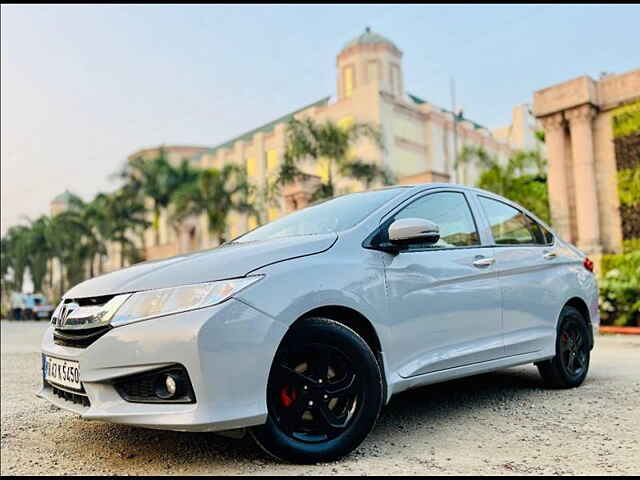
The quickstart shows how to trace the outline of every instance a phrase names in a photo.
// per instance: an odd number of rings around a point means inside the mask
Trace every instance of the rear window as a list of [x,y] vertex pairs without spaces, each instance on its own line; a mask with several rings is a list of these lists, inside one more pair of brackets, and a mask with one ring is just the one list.
[[492,234],[496,245],[547,245],[553,242],[553,235],[532,219],[519,210],[500,201],[481,196],[480,195],[479,200],[484,210],[490,225]]

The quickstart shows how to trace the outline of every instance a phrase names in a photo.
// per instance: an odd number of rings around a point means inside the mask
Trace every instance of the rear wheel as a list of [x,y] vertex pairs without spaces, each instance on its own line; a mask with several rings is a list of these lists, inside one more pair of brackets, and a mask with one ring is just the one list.
[[271,369],[267,391],[268,418],[266,424],[252,429],[252,435],[260,446],[271,455],[286,460],[301,463],[311,463],[335,460],[349,453],[361,443],[375,425],[383,402],[383,388],[381,372],[373,352],[359,335],[347,327],[329,319],[311,318],[289,332],[278,350]]
[[590,361],[590,351],[588,327],[584,318],[578,310],[567,305],[562,311],[559,319],[556,343],[556,354],[554,358],[537,364],[540,373],[546,384],[553,388],[573,388],[582,384],[587,375]]

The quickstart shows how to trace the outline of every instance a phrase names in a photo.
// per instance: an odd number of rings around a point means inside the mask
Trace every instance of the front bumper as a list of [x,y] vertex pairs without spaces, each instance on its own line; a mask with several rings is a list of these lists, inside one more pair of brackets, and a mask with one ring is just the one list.
[[[59,397],[46,381],[37,395],[64,409],[70,410],[89,420],[98,420],[144,427],[182,431],[221,431],[262,424],[267,420],[266,389],[270,367],[277,348],[287,328],[269,316],[238,300],[230,299],[219,305],[132,324],[113,329],[86,348],[74,348],[57,345],[53,341],[53,328],[49,328],[45,334],[42,345],[42,354],[80,362],[80,379],[90,402],[88,406]],[[195,394],[196,404],[133,403],[125,401],[113,386],[116,381],[125,377],[176,364],[186,367]]]

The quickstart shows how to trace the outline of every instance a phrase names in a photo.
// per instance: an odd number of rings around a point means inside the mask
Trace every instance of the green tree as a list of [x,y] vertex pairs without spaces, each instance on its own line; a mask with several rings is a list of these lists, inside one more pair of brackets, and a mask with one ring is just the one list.
[[41,216],[34,221],[30,222],[28,240],[28,259],[27,261],[34,287],[34,292],[41,292],[46,277],[49,272],[49,262],[52,257],[50,223],[50,218],[46,216]]
[[384,148],[381,134],[377,129],[366,123],[354,123],[346,127],[341,127],[330,121],[320,124],[309,118],[300,120],[293,118],[287,124],[285,155],[278,176],[278,184],[283,185],[305,177],[300,167],[301,162],[308,161],[313,163],[326,162],[327,176],[313,196],[313,200],[335,196],[335,188],[334,177],[336,173],[362,181],[368,188],[375,180],[379,180],[386,184],[392,183],[391,174],[384,168],[356,157],[350,153],[353,146],[360,140],[365,138],[374,142],[380,149]]
[[12,278],[10,282],[10,287],[15,290],[22,291],[24,274],[29,265],[29,257],[31,242],[29,227],[24,225],[16,225],[9,228],[4,238],[3,257],[3,274],[11,274]]
[[60,293],[62,297],[67,286],[75,285],[85,279],[87,262],[91,257],[91,249],[84,240],[89,231],[81,213],[76,207],[64,211],[53,217],[50,224],[50,233],[52,256],[58,259],[61,267]]
[[77,217],[74,224],[77,228],[77,234],[80,235],[86,262],[88,266],[90,278],[95,275],[95,259],[98,258],[100,264],[102,258],[107,252],[107,242],[110,240],[109,233],[111,219],[107,211],[107,205],[110,197],[104,193],[100,193],[89,202],[85,202],[76,196],[72,196],[69,201],[68,213],[69,211],[68,219],[72,218],[70,213],[74,213]]
[[227,165],[220,169],[211,168],[199,171],[195,180],[184,184],[176,191],[172,198],[173,209],[172,222],[181,223],[188,217],[205,215],[207,219],[209,232],[216,236],[220,244],[224,243],[228,216],[231,211],[236,211],[242,213],[253,213],[254,209],[247,201],[250,190],[245,170],[233,165]]
[[458,157],[458,164],[468,164],[475,163],[480,169],[480,176],[475,186],[499,194],[522,205],[548,224],[550,220],[550,211],[547,185],[546,162],[538,150],[515,151],[504,164],[495,157],[488,154],[482,147],[470,146],[464,146]]
[[160,236],[160,217],[162,210],[167,208],[171,200],[172,195],[178,187],[176,170],[167,159],[165,150],[160,148],[157,156],[151,159],[146,159],[142,157],[137,157],[129,161],[119,176],[125,179],[133,190],[138,191],[143,195],[152,200],[152,209],[153,215],[152,226],[155,232],[156,244],[159,244]]
[[138,236],[142,237],[145,230],[150,225],[146,218],[146,210],[140,196],[129,185],[125,185],[114,193],[105,197],[104,208],[105,217],[108,219],[105,233],[108,240],[118,243],[120,247],[120,266],[124,267],[127,262],[136,263],[144,258],[132,237]]
[[259,186],[250,184],[247,193],[246,204],[252,206],[248,210],[248,215],[256,219],[258,225],[265,224],[268,220],[268,213],[269,207],[276,206],[279,204],[280,192],[279,184],[277,183],[277,179],[273,180],[267,178],[264,184]]

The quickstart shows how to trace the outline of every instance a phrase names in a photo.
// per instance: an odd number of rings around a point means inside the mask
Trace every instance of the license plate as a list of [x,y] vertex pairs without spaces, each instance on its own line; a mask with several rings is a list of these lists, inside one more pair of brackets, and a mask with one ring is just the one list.
[[79,362],[70,360],[65,360],[47,356],[44,356],[44,363],[43,367],[45,380],[53,384],[77,390],[81,390],[81,387],[79,371]]

